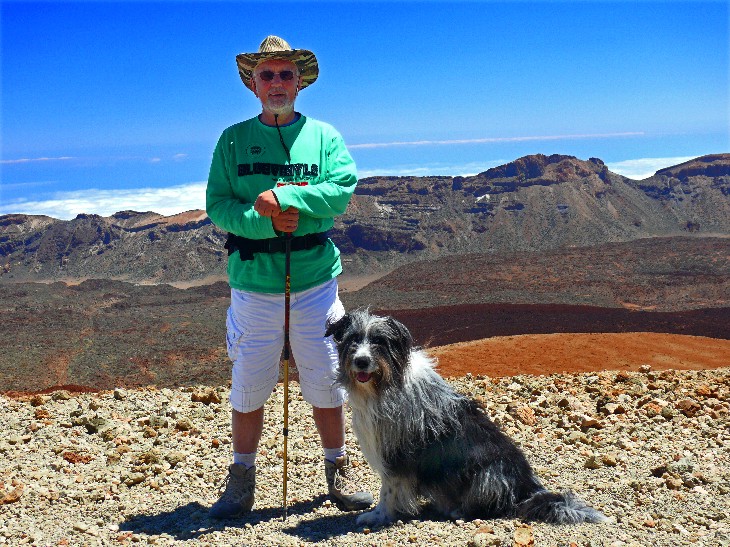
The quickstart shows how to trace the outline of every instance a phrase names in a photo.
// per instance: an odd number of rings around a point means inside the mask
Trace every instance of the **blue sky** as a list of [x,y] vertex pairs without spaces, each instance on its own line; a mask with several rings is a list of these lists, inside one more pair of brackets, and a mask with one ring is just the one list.
[[0,161],[0,213],[30,213],[70,219],[82,212],[106,215],[129,209],[167,214],[204,207],[204,191],[212,150],[223,128],[259,113],[260,104],[238,79],[235,54],[255,50],[266,34],[282,35],[292,46],[314,50],[320,62],[320,80],[299,95],[297,111],[333,124],[342,133],[358,165],[360,175],[471,175],[531,153],[555,153],[602,158],[613,171],[638,179],[695,156],[730,151],[730,116],[728,112],[728,2],[641,1],[593,2],[261,2],[0,2],[2,150]]

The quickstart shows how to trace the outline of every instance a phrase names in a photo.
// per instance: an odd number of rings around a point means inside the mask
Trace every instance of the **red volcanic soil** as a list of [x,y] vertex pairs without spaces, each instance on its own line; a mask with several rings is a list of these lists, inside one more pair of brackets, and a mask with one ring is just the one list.
[[468,373],[497,377],[521,374],[544,375],[555,373],[575,373],[611,370],[638,371],[642,365],[649,365],[652,370],[677,369],[701,370],[730,366],[730,341],[703,337],[657,333],[609,333],[605,334],[547,334],[498,337],[432,348],[429,353],[437,357],[439,363],[438,370],[445,377],[463,376]]
[[450,306],[420,310],[401,310],[374,312],[380,315],[392,315],[406,325],[412,333],[415,344],[429,348],[429,352],[439,358],[439,371],[444,376],[462,376],[468,373],[492,376],[508,376],[522,374],[578,373],[605,370],[638,370],[641,365],[648,365],[655,369],[707,369],[730,366],[730,321],[728,308],[692,310],[681,312],[652,312],[590,306],[481,304]]

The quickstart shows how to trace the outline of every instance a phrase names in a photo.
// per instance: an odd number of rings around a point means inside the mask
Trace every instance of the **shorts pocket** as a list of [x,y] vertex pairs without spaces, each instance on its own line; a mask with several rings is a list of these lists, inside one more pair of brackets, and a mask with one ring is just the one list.
[[227,333],[226,338],[227,352],[230,360],[234,362],[237,360],[240,353],[239,349],[243,338],[245,334],[245,328],[237,323],[234,317],[232,309],[230,307],[227,312],[226,323]]

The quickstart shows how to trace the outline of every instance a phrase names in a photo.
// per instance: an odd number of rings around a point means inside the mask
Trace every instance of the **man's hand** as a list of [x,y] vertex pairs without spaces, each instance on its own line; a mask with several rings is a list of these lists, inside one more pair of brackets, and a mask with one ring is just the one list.
[[254,204],[254,210],[261,215],[267,217],[275,217],[282,212],[280,205],[273,191],[268,189],[267,191],[260,193]]
[[272,224],[274,229],[280,232],[285,232],[289,233],[293,232],[297,229],[299,217],[299,210],[293,207],[291,207],[281,212],[277,215],[271,217]]

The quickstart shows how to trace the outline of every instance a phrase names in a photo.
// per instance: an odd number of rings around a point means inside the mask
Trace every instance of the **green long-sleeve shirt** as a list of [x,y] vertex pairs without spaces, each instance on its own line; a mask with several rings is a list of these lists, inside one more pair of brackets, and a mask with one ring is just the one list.
[[[293,236],[326,231],[333,227],[334,217],[344,212],[357,183],[356,168],[340,134],[328,124],[302,116],[296,122],[280,128],[284,142],[290,150],[291,162],[287,158],[276,127],[265,126],[257,117],[234,125],[224,130],[214,151],[206,192],[206,210],[213,223],[221,229],[249,239],[261,239],[277,237],[270,218],[259,215],[253,208],[257,195],[273,188],[282,210],[295,206],[300,212],[298,227]],[[229,283],[234,288],[255,292],[284,293],[284,253],[256,253],[253,260],[241,261],[237,252],[229,256],[228,267]],[[295,292],[308,289],[328,281],[341,273],[340,253],[331,240],[324,245],[292,253],[291,272],[291,290]]]

